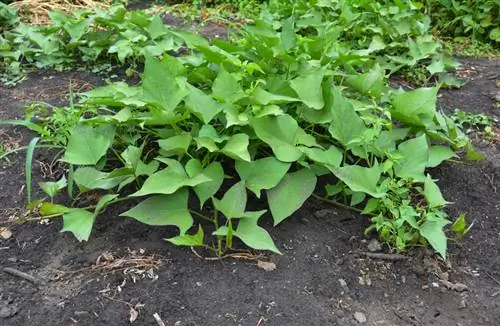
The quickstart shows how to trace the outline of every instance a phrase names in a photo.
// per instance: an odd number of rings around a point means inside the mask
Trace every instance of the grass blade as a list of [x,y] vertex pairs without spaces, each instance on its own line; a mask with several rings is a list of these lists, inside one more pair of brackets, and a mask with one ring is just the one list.
[[36,147],[37,142],[39,141],[39,137],[34,137],[30,142],[27,149],[27,152],[25,164],[26,186],[27,190],[27,194],[28,204],[32,203],[31,202],[31,186],[32,168],[32,164],[34,151]]

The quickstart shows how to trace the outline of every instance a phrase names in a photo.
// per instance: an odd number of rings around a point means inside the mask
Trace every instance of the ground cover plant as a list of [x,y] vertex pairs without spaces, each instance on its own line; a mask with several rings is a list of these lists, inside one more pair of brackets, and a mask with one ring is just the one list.
[[[144,63],[141,84],[132,86],[120,81],[82,94],[66,108],[53,108],[42,103],[29,108],[24,122],[5,122],[25,125],[40,134],[30,144],[26,161],[29,210],[39,216],[25,220],[38,220],[62,217],[65,231],[71,232],[80,240],[88,240],[95,220],[108,206],[125,201],[142,201],[121,215],[151,225],[172,225],[178,228],[179,235],[168,239],[173,245],[210,246],[218,256],[233,248],[235,237],[251,248],[280,252],[265,229],[257,223],[268,210],[276,226],[293,214],[310,196],[359,211],[373,222],[366,232],[376,231],[384,242],[401,252],[412,246],[430,244],[441,256],[446,257],[447,238],[444,228],[454,220],[451,229],[459,235],[466,233],[464,215],[449,218],[443,209],[448,204],[428,170],[464,151],[469,160],[481,158],[454,120],[436,109],[437,93],[441,85],[411,90],[393,89],[387,83],[388,76],[400,70],[424,67],[429,75],[437,75],[456,64],[442,52],[439,42],[430,35],[430,19],[409,2],[386,2],[270,1],[262,15],[249,25],[238,29],[231,41],[215,40],[210,42],[195,34],[166,27],[159,16],[150,17],[139,11],[128,12],[119,4],[107,10],[77,12],[69,16],[59,13],[51,13],[52,26],[28,27],[9,15],[13,29],[2,32],[4,69],[20,76],[23,64],[30,63],[38,67],[66,66],[81,61],[90,63],[113,59],[136,67]],[[57,159],[64,163],[66,171],[60,179],[39,184],[48,198],[31,198],[30,164],[37,143],[62,149]],[[248,196],[260,198],[266,203],[267,210],[247,211]],[[52,201],[63,189],[73,201],[72,206]],[[88,194],[98,194],[97,201],[87,205],[80,204]],[[324,190],[317,187],[319,177],[333,180]],[[198,198],[196,207],[188,205],[191,198]]]

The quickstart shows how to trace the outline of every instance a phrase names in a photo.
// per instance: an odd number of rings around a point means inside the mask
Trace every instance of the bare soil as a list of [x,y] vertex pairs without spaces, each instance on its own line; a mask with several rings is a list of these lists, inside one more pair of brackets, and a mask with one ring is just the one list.
[[[451,245],[449,261],[443,262],[424,249],[412,251],[404,257],[366,257],[373,244],[362,234],[368,223],[367,217],[334,208],[311,199],[295,214],[270,232],[282,252],[282,256],[251,252],[216,261],[202,259],[188,249],[175,247],[163,240],[174,233],[167,227],[147,227],[133,220],[117,217],[125,208],[110,209],[97,220],[90,242],[80,243],[68,233],[59,233],[61,221],[15,225],[10,222],[24,212],[26,194],[23,154],[10,157],[10,162],[0,161],[0,224],[13,233],[7,240],[0,237],[0,326],[31,325],[126,325],[135,318],[133,325],[159,325],[154,313],[167,325],[233,325],[254,326],[359,325],[389,326],[418,325],[500,325],[500,143],[498,138],[488,141],[475,139],[476,147],[487,155],[486,160],[473,165],[447,163],[433,172],[446,198],[455,203],[447,209],[452,217],[464,211],[474,224],[467,238]],[[43,71],[35,74],[16,88],[0,88],[0,119],[22,119],[24,106],[36,99],[58,105],[67,103],[70,82],[76,90],[102,84],[100,77],[88,73]],[[500,72],[500,62],[463,59],[464,67],[460,72],[469,82],[461,89],[440,91],[439,106],[444,110],[460,109],[500,116],[492,95],[498,91],[495,78]],[[32,135],[20,127],[0,126],[0,141],[4,147],[13,148],[27,144]],[[35,181],[49,174],[44,163],[51,159],[48,153],[40,151],[35,156]],[[4,267],[27,273],[33,280],[7,273]],[[259,261],[275,263],[277,269],[266,271]],[[389,253],[384,246],[381,253]]]

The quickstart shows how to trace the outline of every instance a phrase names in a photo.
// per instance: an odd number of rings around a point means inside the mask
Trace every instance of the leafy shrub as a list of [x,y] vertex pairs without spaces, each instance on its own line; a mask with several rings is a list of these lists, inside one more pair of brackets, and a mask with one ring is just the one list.
[[454,0],[430,0],[426,2],[426,9],[428,13],[432,18],[436,30],[441,34],[454,37],[469,36],[476,40],[494,42],[500,42],[500,0],[487,0],[483,1],[469,0],[464,0],[460,1]]

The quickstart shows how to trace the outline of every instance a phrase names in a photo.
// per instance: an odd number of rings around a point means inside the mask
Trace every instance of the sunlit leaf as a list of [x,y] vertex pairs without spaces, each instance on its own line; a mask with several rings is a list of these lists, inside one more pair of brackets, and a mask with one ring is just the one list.
[[68,163],[78,165],[95,165],[106,153],[113,142],[115,133],[115,129],[113,125],[106,125],[97,127],[93,127],[88,125],[83,125],[79,124],[71,130],[66,150],[63,157],[63,160]]
[[184,235],[187,230],[192,226],[193,220],[188,208],[188,193],[187,189],[182,189],[170,195],[160,195],[152,196],[146,199],[133,208],[121,214],[121,216],[131,217],[147,225],[173,225],[178,227],[181,235]]

